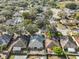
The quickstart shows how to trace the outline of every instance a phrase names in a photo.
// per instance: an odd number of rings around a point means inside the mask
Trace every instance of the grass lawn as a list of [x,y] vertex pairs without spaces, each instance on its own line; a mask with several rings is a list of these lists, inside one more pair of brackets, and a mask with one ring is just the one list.
[[12,55],[11,54],[10,59],[14,59],[14,55]]

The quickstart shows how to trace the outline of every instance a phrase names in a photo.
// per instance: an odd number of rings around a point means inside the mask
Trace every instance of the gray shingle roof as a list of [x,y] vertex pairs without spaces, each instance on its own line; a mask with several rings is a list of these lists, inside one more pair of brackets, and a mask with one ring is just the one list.
[[13,37],[11,35],[5,34],[1,36],[0,37],[0,45],[7,45],[11,39]]
[[41,35],[33,35],[35,36],[31,36],[30,40],[34,40],[35,39],[41,42],[45,40],[45,38]]
[[37,41],[39,40],[33,39],[35,40],[31,40],[29,46],[29,48],[37,48],[38,49],[43,48],[43,42]]
[[15,44],[14,47],[17,47],[26,48],[30,39],[30,36],[22,35],[20,36],[18,36],[17,39],[18,39]]
[[29,46],[29,48],[35,48],[39,49],[43,48],[43,44],[44,38],[42,35],[33,35],[35,36],[31,36]]
[[14,45],[14,47],[17,47],[26,48],[27,43],[26,45],[25,42],[22,42],[24,41],[20,39],[18,40],[17,41]]

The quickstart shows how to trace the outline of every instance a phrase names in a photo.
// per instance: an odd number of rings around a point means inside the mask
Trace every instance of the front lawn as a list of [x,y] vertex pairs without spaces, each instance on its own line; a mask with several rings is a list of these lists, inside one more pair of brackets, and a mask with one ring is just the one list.
[[11,54],[10,59],[14,59],[14,55],[12,55]]

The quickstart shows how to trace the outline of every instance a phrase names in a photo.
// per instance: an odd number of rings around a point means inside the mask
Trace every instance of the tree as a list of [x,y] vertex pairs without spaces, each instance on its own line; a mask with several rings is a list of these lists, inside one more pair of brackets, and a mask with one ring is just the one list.
[[73,10],[77,8],[77,4],[73,3],[67,3],[65,7]]
[[47,30],[46,34],[49,39],[53,39],[52,38],[54,35],[55,34],[51,31],[53,31],[53,27],[51,25],[47,25],[46,28],[46,32]]
[[53,13],[49,8],[44,14],[46,18],[47,19],[51,18],[53,14]]
[[32,19],[24,19],[22,23],[24,25],[22,26],[27,26],[28,24],[32,24],[32,22],[33,24]]
[[18,29],[17,26],[6,26],[6,31],[7,29],[8,33],[12,34],[16,33]]
[[39,13],[42,13],[43,11],[42,7],[39,6],[37,9],[38,14]]
[[62,9],[62,12],[59,12],[58,15],[61,19],[66,17],[67,16],[66,11],[65,13]]
[[5,7],[6,10],[10,10],[14,11],[15,9],[15,7],[13,6],[9,6],[11,5]]
[[22,13],[23,18],[26,19],[30,19],[34,20],[36,17],[36,15],[32,9],[31,11],[25,12]]
[[59,37],[63,36],[61,32],[57,32],[54,34],[58,37]]
[[47,31],[47,35],[51,40],[51,38],[53,35],[53,34],[50,30],[48,33]]
[[0,16],[0,23],[2,23],[6,21],[6,18],[4,16]]
[[3,50],[3,45],[0,45],[0,52],[4,51]]
[[6,26],[2,24],[0,24],[0,30],[1,30],[5,32],[6,30]]
[[22,15],[24,19],[30,18],[28,17],[30,16],[29,12],[23,12]]
[[39,31],[38,30],[38,29],[36,25],[34,24],[28,24],[26,28],[25,26],[26,31],[28,31],[31,35]]
[[28,6],[28,5],[27,1],[23,1],[21,2],[20,2],[18,6],[23,7],[24,7],[24,8]]
[[12,17],[13,14],[11,10],[4,10],[1,12],[4,17],[5,15],[6,20],[7,19],[13,18]]
[[34,7],[31,7],[29,10],[29,14],[35,17],[37,13],[37,9],[34,5]]
[[59,47],[53,47],[52,50],[58,55],[63,55],[63,50]]
[[78,21],[79,19],[79,12],[78,12],[74,15],[74,19],[75,17]]
[[47,27],[45,26],[50,24],[49,21],[44,19],[45,20],[36,20],[36,24],[38,27],[39,28],[45,28]]
[[48,1],[48,3],[51,7],[56,8],[57,6],[57,4],[55,0],[52,0]]
[[37,13],[37,9],[34,5],[34,7],[29,7],[29,11],[23,12],[22,15],[24,18],[25,19],[30,19],[35,20]]

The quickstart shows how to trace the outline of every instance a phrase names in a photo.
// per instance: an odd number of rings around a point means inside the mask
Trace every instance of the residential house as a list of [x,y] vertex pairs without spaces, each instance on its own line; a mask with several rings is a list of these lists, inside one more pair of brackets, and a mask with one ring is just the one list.
[[30,36],[28,35],[22,35],[16,38],[18,39],[14,42],[13,48],[12,52],[13,50],[14,54],[17,50],[17,52],[21,52],[23,49],[27,49],[30,39]]
[[16,11],[13,15],[13,17],[22,17],[21,13],[17,12]]
[[16,25],[15,21],[12,19],[10,19],[6,21],[6,25]]
[[0,49],[2,49],[8,46],[11,41],[13,37],[13,35],[5,34],[4,34],[0,36]]
[[38,16],[36,18],[40,20],[44,20],[45,18],[45,16],[41,13],[36,15]]
[[55,26],[57,25],[57,21],[54,21],[56,20],[52,17],[49,21],[52,26],[52,23],[54,27]]
[[13,15],[12,19],[10,19],[6,21],[6,25],[15,25],[22,22],[22,17],[20,13],[18,12],[17,12]]
[[77,46],[76,44],[70,36],[63,36],[59,39],[62,39],[60,41],[61,45],[65,52],[66,51],[70,53],[73,52],[73,53],[76,52]]
[[31,36],[30,41],[28,48],[31,49],[40,49],[44,48],[43,41],[44,43],[45,37],[44,39],[43,35],[39,34],[41,35],[35,35]]
[[74,25],[78,24],[79,21],[75,20],[71,20],[63,19],[65,20],[60,20],[61,23],[65,25]]
[[61,35],[67,36],[69,31],[70,31],[67,27],[60,24],[58,24],[57,28],[56,26],[57,31],[61,32],[63,34]]
[[7,45],[9,43],[13,36],[12,35],[4,34],[1,36],[0,37],[0,45]]
[[15,17],[15,18],[7,20],[6,23],[6,25],[13,25],[11,26],[16,25],[22,22],[22,18],[20,17]]
[[46,39],[45,42],[45,46],[47,49],[48,53],[53,53],[52,48],[56,46],[60,47],[59,46],[59,42],[53,39],[54,40]]
[[61,9],[52,8],[51,11],[52,9],[54,16],[53,14],[53,18],[57,19],[61,19],[60,18],[58,15],[59,12],[61,12]]

